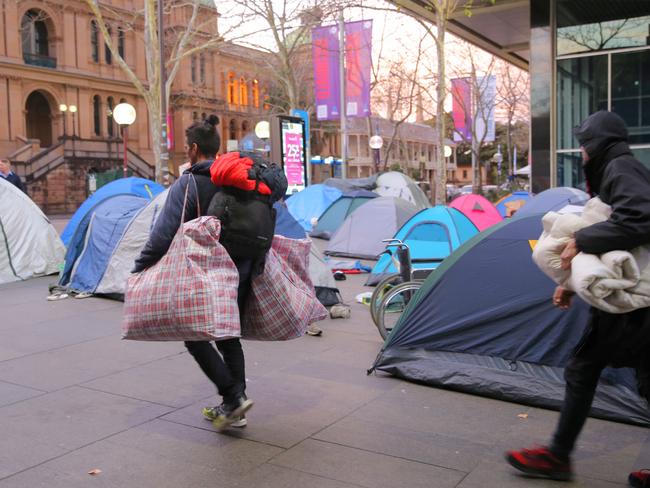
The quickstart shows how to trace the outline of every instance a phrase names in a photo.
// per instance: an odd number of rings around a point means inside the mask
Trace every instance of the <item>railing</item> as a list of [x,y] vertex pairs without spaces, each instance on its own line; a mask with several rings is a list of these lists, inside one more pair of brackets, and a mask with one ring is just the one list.
[[54,69],[57,65],[57,59],[52,57],[42,55],[33,53],[29,53],[23,52],[23,58],[25,63],[31,65]]
[[[99,162],[111,161],[121,168],[123,157],[123,148],[121,140],[87,140],[76,138],[64,138],[58,143],[37,153],[26,161],[12,160],[16,173],[28,181],[32,181],[41,177],[66,162],[74,164],[75,161],[91,161],[95,160]],[[137,174],[149,178],[154,178],[154,168],[136,153],[129,149],[127,153],[127,166]]]

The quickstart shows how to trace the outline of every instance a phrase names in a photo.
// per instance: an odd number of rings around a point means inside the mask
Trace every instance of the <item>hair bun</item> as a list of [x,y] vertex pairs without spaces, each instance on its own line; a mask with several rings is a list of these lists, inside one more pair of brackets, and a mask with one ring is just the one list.
[[219,122],[219,118],[217,115],[213,114],[209,116],[208,116],[206,120],[207,123],[213,126],[216,126]]

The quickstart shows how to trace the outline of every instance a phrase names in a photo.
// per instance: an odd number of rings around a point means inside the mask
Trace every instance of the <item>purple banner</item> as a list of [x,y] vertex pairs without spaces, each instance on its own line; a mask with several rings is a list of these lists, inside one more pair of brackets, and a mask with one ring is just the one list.
[[345,23],[346,57],[346,116],[351,117],[366,117],[370,115],[370,93],[372,30],[372,19],[362,21]]
[[340,118],[340,82],[338,26],[323,26],[312,29],[312,48],[314,75],[314,90],[316,113],[317,120],[331,120]]
[[454,124],[454,131],[453,138],[455,142],[470,142],[472,137],[472,127],[471,98],[472,92],[469,78],[459,78],[451,80],[452,86],[452,113]]

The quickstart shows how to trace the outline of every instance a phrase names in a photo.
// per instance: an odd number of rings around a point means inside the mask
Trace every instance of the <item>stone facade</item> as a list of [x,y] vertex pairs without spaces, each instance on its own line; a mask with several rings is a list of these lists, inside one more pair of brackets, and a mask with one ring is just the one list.
[[[121,167],[121,153],[97,155],[90,162],[65,152],[65,166],[34,179],[29,173],[27,161],[31,161],[48,148],[62,143],[64,139],[77,138],[77,148],[103,141],[121,145],[121,132],[110,115],[110,109],[122,101],[133,104],[138,116],[128,132],[128,148],[139,158],[152,164],[153,159],[145,101],[107,50],[101,32],[96,31],[91,13],[83,0],[0,0],[2,8],[0,21],[0,156],[9,157],[28,182],[28,191],[48,211],[67,211],[85,199],[87,170]],[[169,158],[172,171],[184,162],[184,130],[204,115],[215,113],[221,118],[222,151],[226,149],[228,139],[238,139],[251,130],[265,114],[264,99],[268,84],[257,60],[260,52],[226,43],[184,59],[172,86],[170,109],[172,116],[173,147]],[[141,21],[132,13],[143,10],[143,0],[109,0],[102,8],[113,41],[136,76],[146,84],[147,76],[144,45],[141,40]],[[166,37],[173,40],[187,23],[192,8],[186,3],[179,2],[165,17]],[[218,13],[209,1],[201,9],[200,16],[213,31],[201,31],[203,38],[218,35]],[[61,105],[76,106],[76,113],[60,110]],[[131,167],[135,172],[146,175],[147,171]],[[54,196],[66,194],[65,202]]]

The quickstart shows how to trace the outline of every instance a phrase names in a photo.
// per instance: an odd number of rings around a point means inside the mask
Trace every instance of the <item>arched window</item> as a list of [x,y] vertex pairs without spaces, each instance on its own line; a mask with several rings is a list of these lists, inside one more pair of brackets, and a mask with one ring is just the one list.
[[125,33],[123,28],[122,27],[118,27],[117,33],[118,51],[119,54],[122,59],[125,59]]
[[228,104],[236,104],[238,95],[237,90],[237,82],[235,78],[235,74],[231,72],[228,75],[227,99]]
[[114,121],[112,112],[114,107],[114,101],[113,97],[107,97],[107,108],[106,112],[107,116],[107,130],[108,136],[113,137],[114,135]]
[[248,121],[243,121],[241,127],[242,132],[242,136],[245,136],[249,131],[249,129],[250,125]]
[[196,63],[197,65],[196,55],[192,55],[191,58],[191,80],[192,84],[196,84],[197,79],[196,76],[196,70],[197,68]]
[[202,112],[201,115],[201,120],[204,121],[207,119],[207,116],[205,112]]
[[25,61],[28,62],[49,57],[49,44],[48,31],[46,23],[47,16],[42,11],[36,10],[29,10],[23,16],[21,22],[22,48]]
[[192,118],[193,122],[196,122],[198,119],[198,112],[194,111],[192,113]]
[[90,29],[91,51],[92,61],[98,63],[99,61],[99,29],[97,24],[94,19],[91,23]]
[[97,137],[101,135],[101,100],[98,94],[93,97],[93,111],[94,133]]
[[257,79],[252,80],[252,97],[253,105],[256,109],[260,107],[260,98],[259,83]]
[[[112,64],[112,54],[109,48],[108,43],[105,39],[105,60],[106,64]],[[112,31],[110,26],[107,26],[107,30],[109,38],[112,36]]]
[[205,58],[204,53],[200,53],[199,58],[199,79],[201,84],[205,84]]
[[244,77],[241,77],[239,83],[239,94],[240,104],[243,106],[248,106],[248,88],[247,83]]

